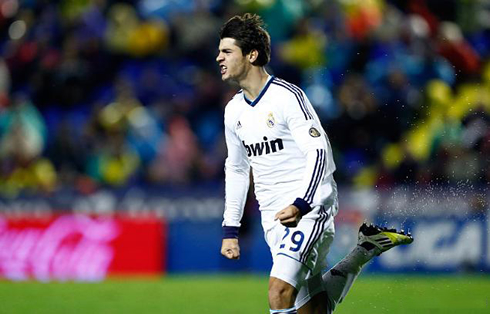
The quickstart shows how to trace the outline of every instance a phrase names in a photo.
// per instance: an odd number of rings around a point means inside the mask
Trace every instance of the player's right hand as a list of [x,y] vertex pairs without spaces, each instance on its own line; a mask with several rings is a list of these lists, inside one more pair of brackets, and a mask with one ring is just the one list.
[[275,218],[275,220],[279,220],[282,225],[286,227],[292,227],[292,228],[296,227],[301,219],[301,213],[299,209],[294,205],[289,205],[284,209],[276,213]]
[[239,259],[240,255],[240,250],[238,242],[238,239],[232,238],[227,238],[222,240],[221,254],[227,258],[230,259]]

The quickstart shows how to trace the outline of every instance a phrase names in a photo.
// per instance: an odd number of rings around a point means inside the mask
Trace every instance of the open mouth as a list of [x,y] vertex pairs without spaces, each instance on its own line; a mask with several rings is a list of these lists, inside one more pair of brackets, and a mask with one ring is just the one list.
[[223,65],[220,66],[220,71],[222,75],[226,73],[227,69],[227,67]]

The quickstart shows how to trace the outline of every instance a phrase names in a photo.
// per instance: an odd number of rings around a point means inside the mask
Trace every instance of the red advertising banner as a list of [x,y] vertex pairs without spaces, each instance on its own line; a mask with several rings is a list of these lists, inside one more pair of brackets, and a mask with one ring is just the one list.
[[21,280],[34,279],[43,281],[56,280],[69,280],[92,281],[102,280],[108,275],[138,275],[161,274],[165,271],[166,241],[166,226],[160,219],[152,218],[94,217],[70,214],[44,218],[10,218],[0,217],[0,277],[13,280]]

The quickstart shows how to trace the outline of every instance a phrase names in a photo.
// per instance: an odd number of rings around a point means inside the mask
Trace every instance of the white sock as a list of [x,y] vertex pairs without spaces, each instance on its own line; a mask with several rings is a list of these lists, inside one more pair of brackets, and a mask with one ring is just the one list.
[[367,250],[363,247],[357,245],[348,255],[326,273],[322,276],[323,286],[328,295],[328,301],[329,312],[333,311],[337,304],[341,303],[344,298],[365,264],[373,258],[377,253],[376,249]]
[[280,314],[278,313],[285,314],[297,314],[297,312],[296,308],[293,307],[293,308],[278,310],[270,310],[270,314]]

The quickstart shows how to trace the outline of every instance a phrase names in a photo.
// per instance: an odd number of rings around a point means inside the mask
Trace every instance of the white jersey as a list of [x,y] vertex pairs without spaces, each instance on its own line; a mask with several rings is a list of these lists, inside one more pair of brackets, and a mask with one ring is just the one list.
[[336,186],[332,175],[335,170],[331,147],[327,136],[321,125],[320,121],[307,97],[301,89],[294,85],[278,78],[270,77],[260,94],[254,101],[249,101],[241,90],[232,98],[225,108],[225,132],[228,155],[225,165],[226,182],[225,187],[226,199],[223,226],[239,227],[249,185],[249,169],[252,168],[255,193],[262,215],[262,220],[272,221],[276,212],[293,203],[298,198],[305,201],[311,208],[321,205],[330,206],[337,202]]

